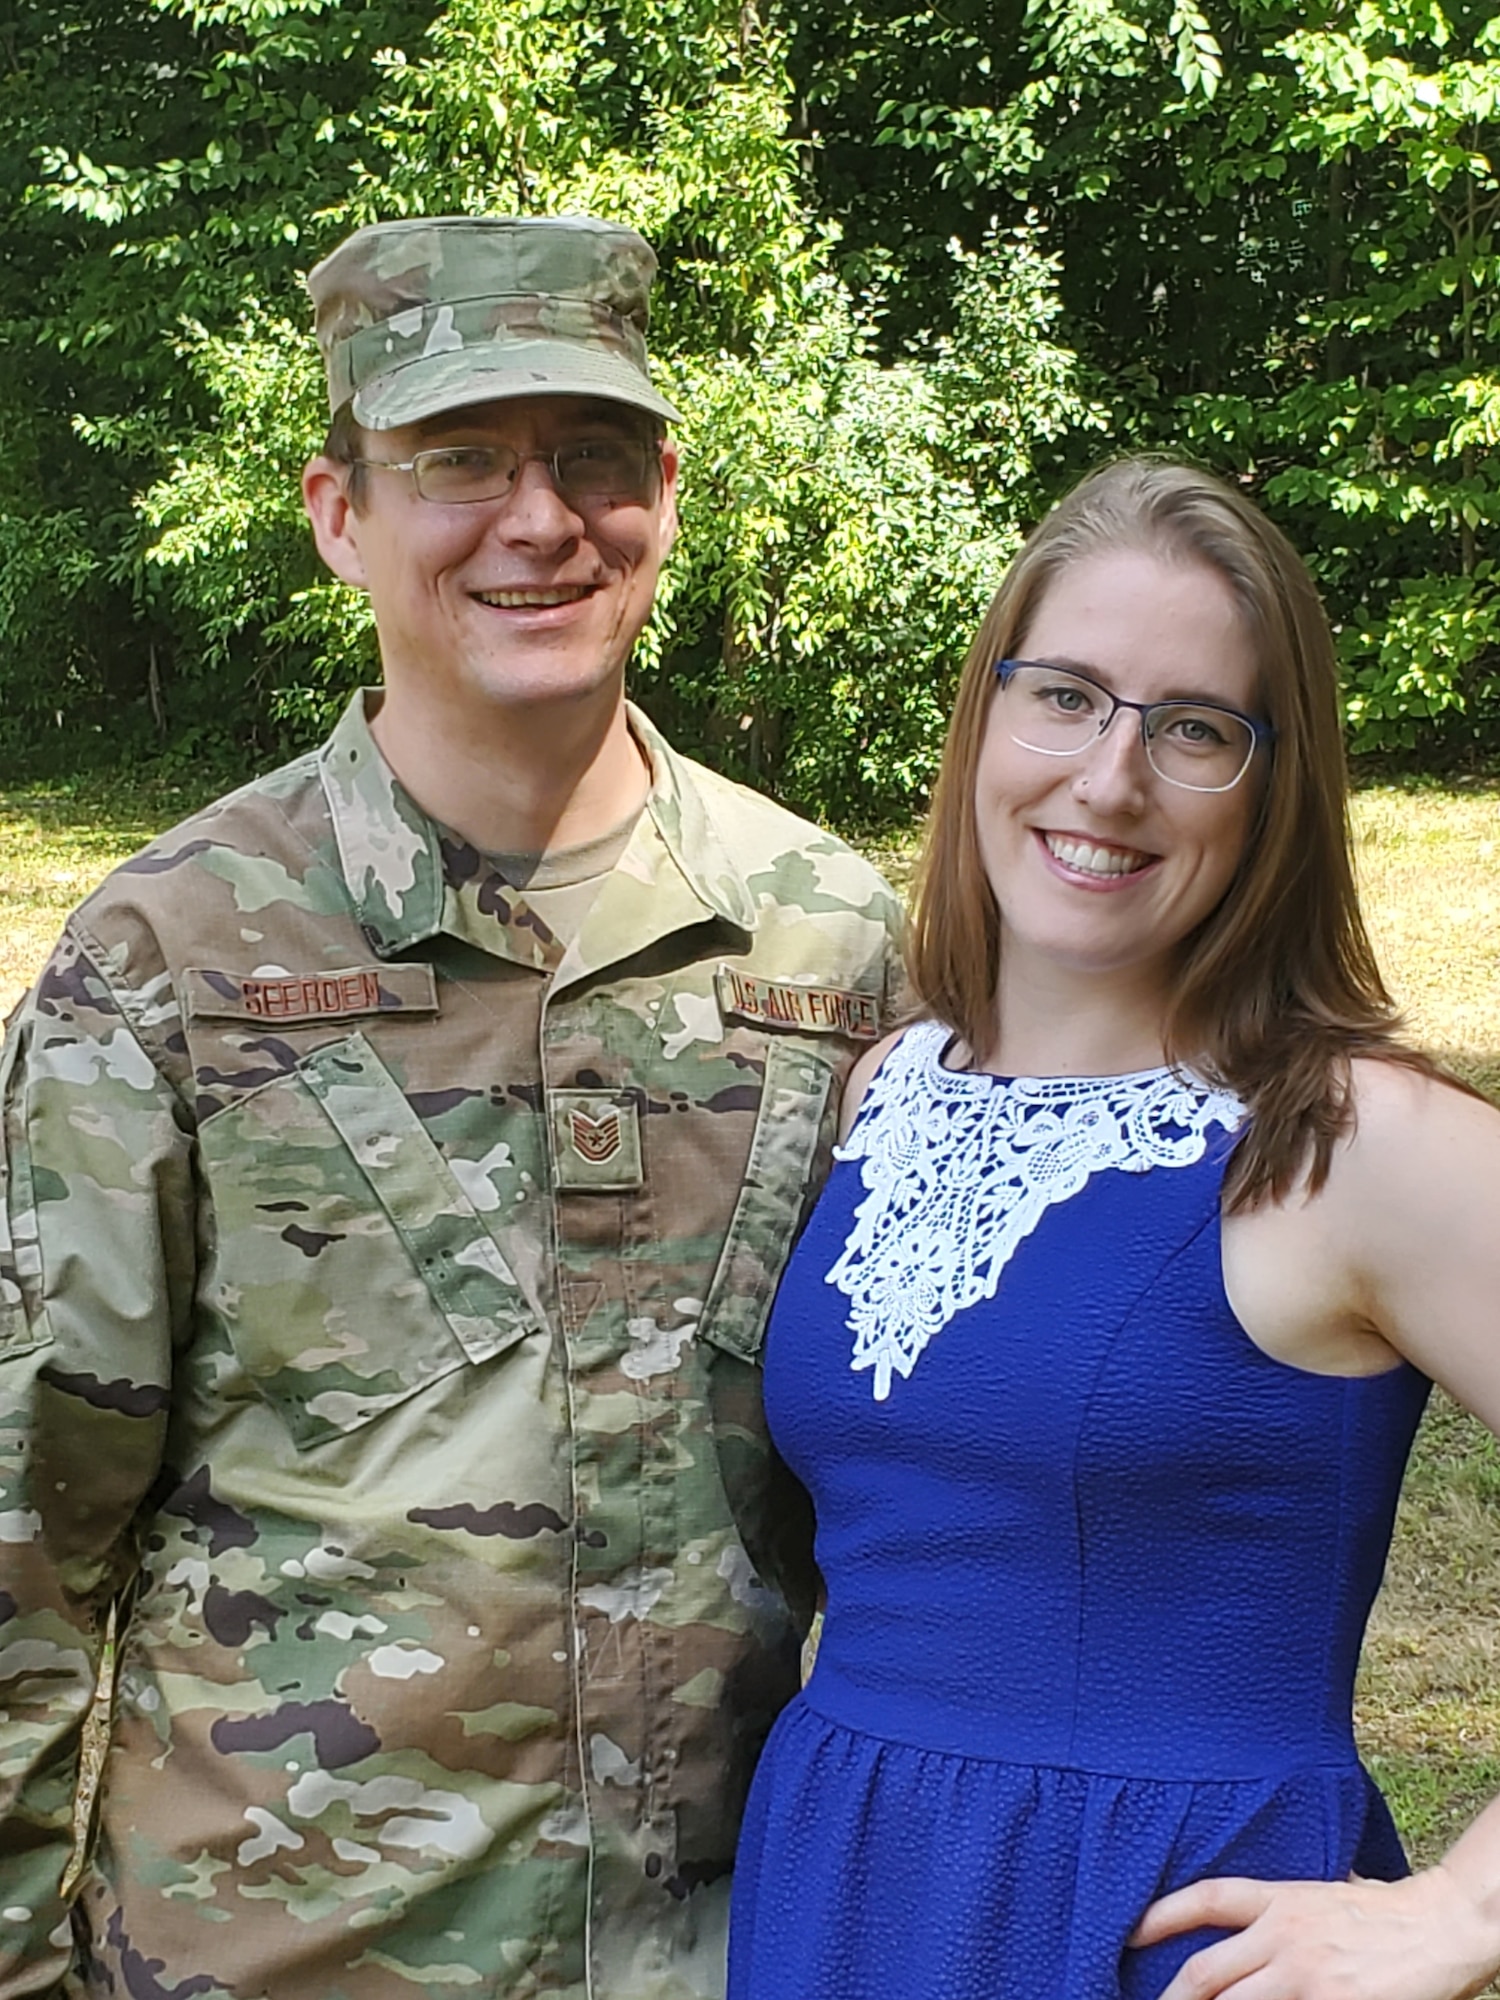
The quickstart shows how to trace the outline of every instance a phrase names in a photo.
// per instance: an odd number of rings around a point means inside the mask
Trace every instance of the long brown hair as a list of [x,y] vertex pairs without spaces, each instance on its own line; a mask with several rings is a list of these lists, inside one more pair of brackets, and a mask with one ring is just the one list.
[[980,1052],[993,1041],[1001,943],[999,913],[980,858],[975,811],[977,765],[997,660],[1020,653],[1041,601],[1059,571],[1088,556],[1125,549],[1214,569],[1230,584],[1256,651],[1262,710],[1277,733],[1259,806],[1236,876],[1221,902],[1181,945],[1164,1031],[1166,1054],[1238,1094],[1253,1115],[1226,1178],[1226,1204],[1233,1209],[1285,1194],[1304,1171],[1314,1191],[1326,1178],[1334,1144],[1350,1123],[1349,1058],[1379,1056],[1436,1075],[1437,1065],[1395,1040],[1399,1022],[1360,916],[1352,862],[1335,653],[1326,615],[1306,568],[1281,532],[1234,488],[1196,468],[1155,458],[1113,462],[1085,478],[1033,531],[1000,586],[963,669],[927,833],[909,946],[910,975],[923,1006]]

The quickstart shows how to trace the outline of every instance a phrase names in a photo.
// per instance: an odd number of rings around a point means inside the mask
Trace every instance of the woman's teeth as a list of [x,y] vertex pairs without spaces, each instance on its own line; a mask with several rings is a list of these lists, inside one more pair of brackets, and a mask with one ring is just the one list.
[[1135,851],[1096,846],[1090,843],[1074,841],[1048,834],[1044,836],[1049,853],[1076,871],[1106,877],[1116,877],[1136,872],[1148,864],[1152,856]]

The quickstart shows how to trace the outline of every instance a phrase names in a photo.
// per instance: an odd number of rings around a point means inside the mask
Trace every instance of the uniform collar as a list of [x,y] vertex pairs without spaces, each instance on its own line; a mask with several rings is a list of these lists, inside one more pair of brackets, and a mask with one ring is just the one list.
[[[342,871],[357,918],[375,951],[388,957],[444,931],[448,894],[441,851],[444,832],[407,794],[377,748],[369,728],[373,690],[356,693],[319,754],[320,773],[329,808]],[[756,927],[756,900],[718,831],[699,786],[695,766],[675,753],[640,711],[627,704],[628,722],[647,760],[652,780],[645,807],[616,872],[629,882],[650,887],[662,901],[650,929],[658,936],[668,910],[672,929],[716,917],[747,933]],[[534,941],[528,934],[513,951],[503,923],[496,922],[496,938],[485,945],[505,957],[535,963]],[[621,935],[619,956],[649,940]],[[590,920],[586,933],[602,933],[614,925],[597,926]]]
[[646,757],[653,778],[646,812],[680,872],[706,910],[745,931],[755,931],[757,920],[757,902],[711,817],[698,780],[697,767],[677,754],[636,706],[627,702],[628,723]]

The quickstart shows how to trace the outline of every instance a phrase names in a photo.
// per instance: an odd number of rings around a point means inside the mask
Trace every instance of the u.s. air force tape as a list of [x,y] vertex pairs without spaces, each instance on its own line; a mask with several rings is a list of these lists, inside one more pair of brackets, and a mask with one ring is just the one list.
[[809,1033],[838,1034],[855,1040],[874,1042],[880,1033],[878,1006],[875,997],[851,990],[769,979],[725,965],[716,974],[716,988],[722,1014],[766,1026],[796,1029]]

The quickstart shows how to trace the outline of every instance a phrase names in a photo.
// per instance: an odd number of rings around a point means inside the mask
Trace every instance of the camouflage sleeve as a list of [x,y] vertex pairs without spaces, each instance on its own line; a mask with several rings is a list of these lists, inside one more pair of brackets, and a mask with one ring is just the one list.
[[68,936],[12,1023],[0,1065],[0,1533],[0,1997],[53,1992],[68,1969],[67,1876],[74,1837],[86,1833],[89,1786],[79,1784],[80,1756],[112,1610],[133,1569],[132,1523],[160,1465],[174,1330],[185,1319],[193,1261],[189,1117],[149,1050],[163,1010],[133,997],[129,1011],[76,939]]
[[886,933],[884,951],[883,997],[881,1020],[883,1030],[888,1031],[902,1019],[913,1004],[905,957],[906,917],[903,905],[892,890],[885,914]]

